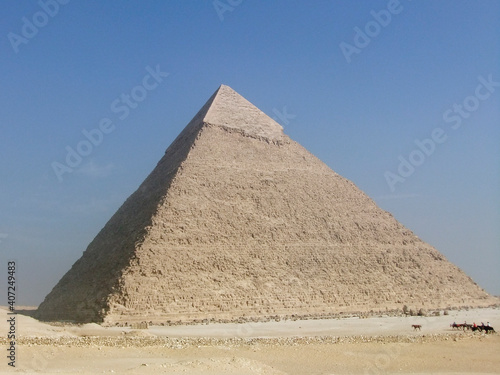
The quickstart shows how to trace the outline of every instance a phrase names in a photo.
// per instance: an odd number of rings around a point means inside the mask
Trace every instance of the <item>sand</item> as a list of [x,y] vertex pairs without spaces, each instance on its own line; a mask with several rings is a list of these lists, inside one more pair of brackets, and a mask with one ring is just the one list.
[[[489,322],[493,326],[500,327],[500,308],[489,308],[464,311],[451,311],[449,316],[417,317],[383,317],[285,321],[264,323],[218,324],[164,327],[154,326],[142,330],[120,327],[104,328],[96,324],[74,325],[66,324],[54,325],[42,323],[25,315],[16,315],[16,328],[19,338],[16,353],[16,369],[9,368],[6,357],[0,367],[1,373],[93,374],[99,373],[154,374],[366,374],[500,374],[500,335],[453,331],[449,325],[453,322]],[[8,332],[7,310],[0,309],[0,332]],[[422,324],[422,331],[413,331],[411,324]],[[2,347],[8,344],[3,337]]]

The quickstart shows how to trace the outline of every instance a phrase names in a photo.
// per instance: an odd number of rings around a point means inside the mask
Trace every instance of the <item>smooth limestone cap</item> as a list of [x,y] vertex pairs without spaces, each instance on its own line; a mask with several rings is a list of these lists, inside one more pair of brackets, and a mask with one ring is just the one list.
[[238,130],[249,136],[264,138],[274,141],[279,141],[284,137],[283,127],[227,85],[221,85],[214,95],[212,102],[203,119],[203,122],[214,125]]

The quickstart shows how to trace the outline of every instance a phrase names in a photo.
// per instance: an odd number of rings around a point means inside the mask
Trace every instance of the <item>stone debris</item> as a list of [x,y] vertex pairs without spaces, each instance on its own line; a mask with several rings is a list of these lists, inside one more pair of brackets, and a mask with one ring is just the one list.
[[[264,346],[294,346],[312,344],[341,344],[374,343],[386,344],[391,343],[422,343],[452,340],[456,341],[461,340],[482,339],[484,335],[464,332],[448,333],[413,335],[365,336],[317,336],[305,337],[301,336],[291,337],[261,338],[211,338],[207,337],[195,338],[143,337],[109,337],[97,336],[75,337],[60,337],[56,338],[46,337],[23,337],[18,340],[18,345],[31,347],[39,345],[77,347],[117,347],[121,348],[134,347],[163,347],[173,349],[198,348],[207,346],[214,347]],[[7,344],[6,338],[0,338],[0,344]]]

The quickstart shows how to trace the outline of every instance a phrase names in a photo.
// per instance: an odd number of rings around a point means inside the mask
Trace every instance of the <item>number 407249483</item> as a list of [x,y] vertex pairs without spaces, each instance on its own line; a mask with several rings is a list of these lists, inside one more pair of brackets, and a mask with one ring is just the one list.
[[12,262],[8,262],[8,301],[9,309],[10,311],[14,311],[16,296],[15,292],[16,292],[15,288],[16,280],[15,278],[16,266],[15,262],[10,261]]

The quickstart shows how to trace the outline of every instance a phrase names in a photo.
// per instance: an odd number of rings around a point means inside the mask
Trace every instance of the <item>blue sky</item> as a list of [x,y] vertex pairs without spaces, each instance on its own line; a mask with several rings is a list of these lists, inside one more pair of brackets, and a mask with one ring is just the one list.
[[[211,1],[111,1],[48,0],[16,2],[4,1],[0,27],[0,125],[1,129],[0,148],[0,259],[6,275],[6,260],[15,259],[18,265],[18,304],[37,305],[78,258],[105,223],[148,174],[177,135],[222,82],[230,86],[284,126],[285,132],[339,173],[348,178],[424,240],[434,246],[489,292],[500,296],[500,55],[500,1],[320,1],[310,2],[229,0]],[[91,145],[84,134],[103,124],[106,132]],[[73,168],[66,163],[68,148],[86,155],[71,159]],[[57,176],[53,163],[68,168]],[[145,77],[156,71],[157,80]],[[3,289],[0,298],[6,301]]]

